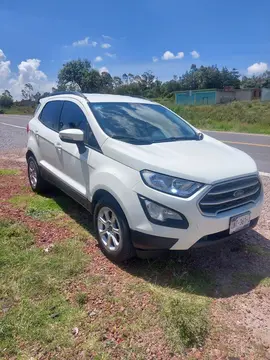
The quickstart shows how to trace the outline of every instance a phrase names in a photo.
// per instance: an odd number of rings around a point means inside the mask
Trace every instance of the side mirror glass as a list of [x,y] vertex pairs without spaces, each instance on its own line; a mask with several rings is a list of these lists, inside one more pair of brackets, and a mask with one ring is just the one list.
[[59,134],[60,139],[65,142],[79,143],[84,141],[84,133],[82,130],[78,129],[66,129],[60,131]]

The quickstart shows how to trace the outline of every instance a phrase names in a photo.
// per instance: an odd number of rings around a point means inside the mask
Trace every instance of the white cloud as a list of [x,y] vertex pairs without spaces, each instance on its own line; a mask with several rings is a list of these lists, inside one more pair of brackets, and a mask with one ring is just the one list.
[[106,52],[105,55],[112,58],[116,58],[116,54],[111,54],[113,53]]
[[191,56],[193,57],[191,58],[197,59],[201,56],[200,55],[196,50],[194,50],[190,52]]
[[247,68],[247,70],[249,75],[258,74],[265,72],[268,68],[268,64],[263,62],[258,62],[260,63],[255,63]]
[[107,35],[102,35],[103,38],[107,40],[112,40],[112,37],[111,37]]
[[42,93],[46,91],[51,91],[52,87],[56,85],[55,82],[49,81],[45,73],[39,69],[41,62],[39,59],[28,59],[21,62],[18,66],[18,73],[11,73],[10,67],[11,61],[0,61],[0,94],[6,89],[10,91],[15,100],[21,100],[21,92],[24,87],[25,83],[31,83],[34,89],[34,93],[38,91]]
[[159,59],[157,58],[159,57],[153,56],[152,59],[153,62],[158,62]]
[[6,58],[6,57],[2,49],[0,49],[0,60],[5,60]]
[[184,52],[179,52],[175,55],[171,52],[170,51],[166,51],[162,56],[162,60],[166,60],[181,59],[184,57]]
[[72,46],[75,47],[91,46],[96,47],[97,43],[98,42],[93,41],[89,41],[89,37],[85,37],[85,39],[79,40],[72,43]]
[[41,61],[38,59],[29,59],[25,61],[23,61],[18,65],[19,73],[18,81],[20,84],[24,84],[28,82],[33,82],[43,80],[47,80],[47,78],[46,74],[38,69],[40,65]]
[[99,62],[103,61],[103,58],[101,56],[97,56],[94,60],[94,62]]
[[107,43],[103,43],[102,45],[101,43],[101,47],[105,49],[112,47],[111,46],[111,45]]
[[0,61],[0,86],[1,84],[4,80],[5,79],[7,79],[11,72],[10,67],[11,62],[9,61]]
[[109,73],[109,69],[108,71],[107,67],[103,66],[105,67],[101,67],[99,70],[99,72],[101,75],[104,71],[105,72]]

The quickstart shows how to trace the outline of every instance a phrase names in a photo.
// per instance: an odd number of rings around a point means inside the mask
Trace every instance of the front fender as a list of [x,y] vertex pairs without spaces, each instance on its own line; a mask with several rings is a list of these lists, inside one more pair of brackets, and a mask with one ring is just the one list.
[[93,166],[90,181],[90,201],[92,201],[94,194],[99,190],[104,190],[111,194],[117,201],[121,207],[131,228],[132,226],[132,205],[134,201],[138,201],[136,193],[132,190],[137,183],[141,180],[139,172],[103,155],[104,154],[97,153],[95,157],[97,161],[93,161]]

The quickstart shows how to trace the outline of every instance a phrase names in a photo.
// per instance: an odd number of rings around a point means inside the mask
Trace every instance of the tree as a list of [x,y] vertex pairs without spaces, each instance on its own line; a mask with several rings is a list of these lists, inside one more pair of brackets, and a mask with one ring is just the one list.
[[4,91],[0,97],[0,107],[6,108],[10,108],[13,104],[13,100],[12,96],[8,90],[4,90]]
[[88,82],[89,78],[89,74],[91,70],[91,63],[87,59],[83,60],[79,59],[77,60],[70,61],[63,65],[62,69],[58,72],[58,89],[64,88],[68,86],[75,86],[77,85],[82,92],[86,92],[88,90],[89,86]]
[[22,91],[22,95],[23,99],[31,101],[32,99],[33,101],[33,85],[32,87],[31,83],[26,83],[23,90]]
[[261,88],[263,87],[270,88],[270,71],[267,71],[263,73],[263,74],[255,76],[256,75],[250,76],[252,77],[243,76],[242,81],[242,87],[245,88]]

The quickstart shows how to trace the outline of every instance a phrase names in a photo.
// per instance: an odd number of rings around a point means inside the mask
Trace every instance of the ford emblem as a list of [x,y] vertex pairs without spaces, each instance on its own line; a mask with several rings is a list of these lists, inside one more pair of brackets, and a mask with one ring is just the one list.
[[233,193],[233,197],[238,198],[244,195],[244,190],[237,190]]

